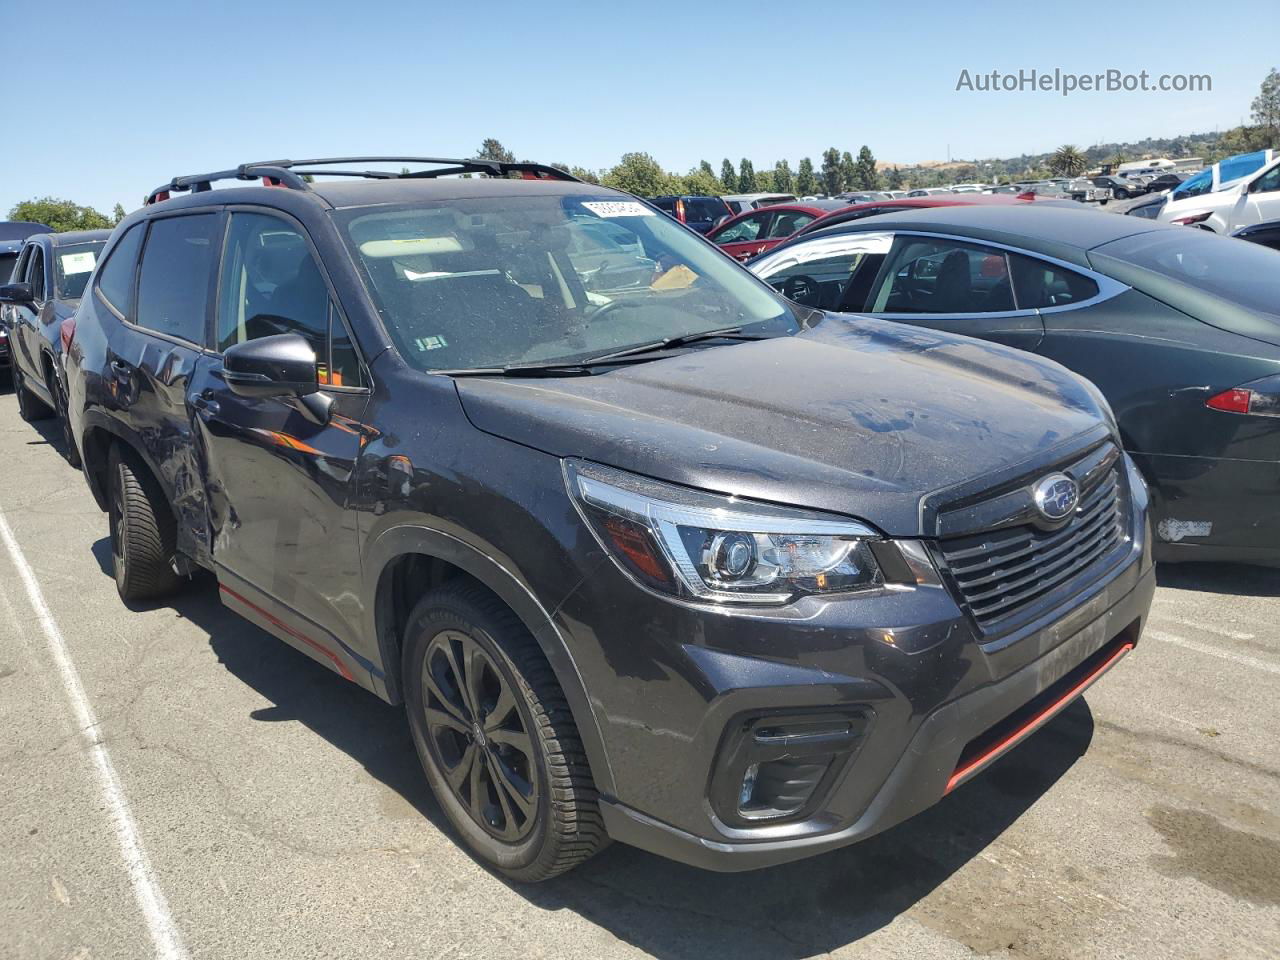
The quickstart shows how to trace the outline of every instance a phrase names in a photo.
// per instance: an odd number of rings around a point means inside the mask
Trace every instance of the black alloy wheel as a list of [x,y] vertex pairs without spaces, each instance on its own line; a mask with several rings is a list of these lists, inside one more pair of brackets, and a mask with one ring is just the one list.
[[422,668],[423,710],[429,743],[451,792],[478,826],[492,837],[507,844],[517,842],[528,836],[536,819],[539,800],[538,777],[533,744],[509,682],[485,650],[468,634],[455,630],[444,630],[430,639]]

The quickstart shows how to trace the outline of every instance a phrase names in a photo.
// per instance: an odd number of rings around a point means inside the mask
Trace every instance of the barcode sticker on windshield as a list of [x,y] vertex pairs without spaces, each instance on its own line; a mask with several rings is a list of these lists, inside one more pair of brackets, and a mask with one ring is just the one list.
[[67,276],[91,272],[95,265],[97,255],[92,251],[64,254],[59,257],[63,274]]
[[604,218],[612,218],[642,216],[654,216],[655,212],[641,203],[634,201],[592,201],[583,203],[584,207],[598,216]]

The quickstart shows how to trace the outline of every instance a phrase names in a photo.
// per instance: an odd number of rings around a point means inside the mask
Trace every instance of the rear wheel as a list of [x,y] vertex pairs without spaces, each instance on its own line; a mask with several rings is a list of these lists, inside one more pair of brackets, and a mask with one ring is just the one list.
[[410,616],[405,638],[406,705],[413,737],[430,784],[447,816],[476,856],[513,879],[529,882],[551,879],[589,858],[607,842],[599,811],[597,796],[579,735],[562,692],[536,641],[502,602],[478,584],[439,588],[423,597]]
[[46,405],[27,387],[25,378],[16,364],[11,368],[13,387],[18,400],[19,415],[25,422],[33,422],[49,417],[53,411]]
[[181,582],[173,566],[176,545],[176,531],[174,521],[158,485],[145,469],[140,468],[132,454],[113,444],[109,458],[110,497],[109,502],[110,536],[114,574],[119,595],[128,602],[158,598],[173,592]]

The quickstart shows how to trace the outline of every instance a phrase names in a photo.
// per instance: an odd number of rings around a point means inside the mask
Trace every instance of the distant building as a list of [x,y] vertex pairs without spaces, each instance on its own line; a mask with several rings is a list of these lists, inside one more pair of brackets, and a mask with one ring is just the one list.
[[1174,172],[1194,171],[1201,170],[1204,166],[1203,158],[1197,157],[1186,157],[1174,159]]
[[1151,171],[1160,171],[1176,169],[1175,162],[1166,158],[1142,159],[1123,163],[1118,166],[1116,173],[1120,175],[1131,173]]

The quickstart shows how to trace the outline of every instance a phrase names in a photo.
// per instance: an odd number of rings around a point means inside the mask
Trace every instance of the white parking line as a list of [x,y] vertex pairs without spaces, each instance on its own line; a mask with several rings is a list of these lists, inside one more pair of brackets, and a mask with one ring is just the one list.
[[1254,669],[1273,674],[1280,675],[1280,665],[1218,648],[1159,630],[1146,629],[1143,636],[1169,643],[1197,652],[1217,657]]
[[59,670],[63,687],[71,706],[77,726],[87,745],[102,796],[109,813],[129,880],[160,960],[188,960],[189,955],[171,915],[166,899],[155,878],[127,800],[105,746],[101,743],[97,730],[98,722],[58,626],[45,601],[35,574],[26,560],[8,523],[0,513],[0,537],[24,584],[29,601],[47,641],[49,650]]
[[1177,617],[1161,616],[1157,614],[1160,618],[1179,625],[1190,627],[1219,635],[1231,639],[1243,641],[1250,641],[1256,639],[1256,634],[1252,633],[1227,629],[1202,622]]

